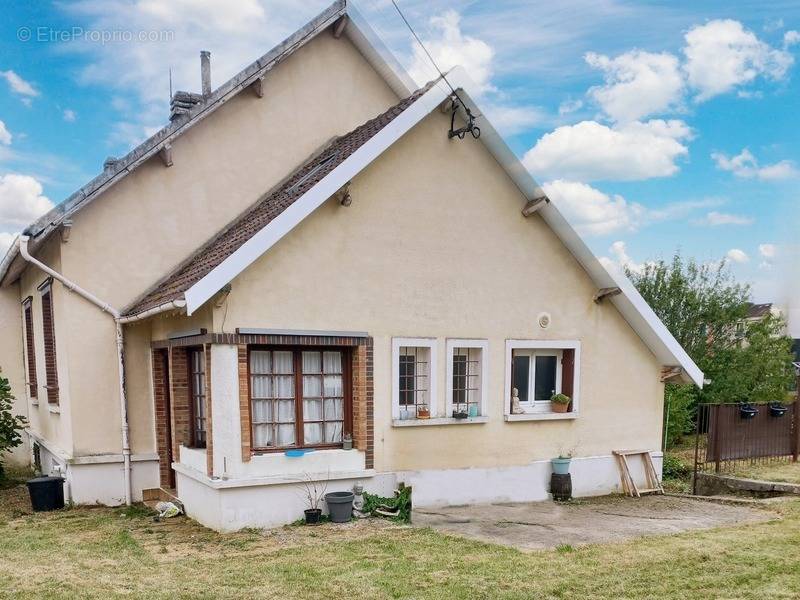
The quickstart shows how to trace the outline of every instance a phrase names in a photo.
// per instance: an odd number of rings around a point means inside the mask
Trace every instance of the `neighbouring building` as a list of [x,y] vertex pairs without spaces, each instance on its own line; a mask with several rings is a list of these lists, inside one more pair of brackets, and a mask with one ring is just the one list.
[[[29,449],[44,470],[63,473],[74,502],[116,504],[141,499],[144,490],[173,487],[192,518],[220,530],[283,524],[302,515],[301,479],[327,480],[331,492],[362,483],[368,491],[390,494],[400,481],[412,486],[415,506],[547,499],[551,457],[571,453],[575,495],[600,495],[620,489],[613,449],[649,448],[660,465],[664,381],[672,378],[702,385],[703,375],[627,280],[603,267],[520,163],[477,105],[468,76],[458,67],[446,75],[459,97],[441,79],[416,88],[356,11],[341,0],[215,91],[204,77],[202,94],[175,93],[170,124],[120,160],[108,160],[101,174],[26,230],[0,264],[1,364],[29,421]],[[469,129],[465,108],[478,117],[480,136],[450,137],[451,127]],[[555,412],[549,400],[555,392],[571,397],[567,413]],[[514,388],[520,411],[511,411]]]

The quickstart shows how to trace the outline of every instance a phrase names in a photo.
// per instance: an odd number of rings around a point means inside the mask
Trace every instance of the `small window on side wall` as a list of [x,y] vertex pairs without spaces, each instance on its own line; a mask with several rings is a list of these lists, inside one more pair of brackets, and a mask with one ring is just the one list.
[[34,403],[37,399],[38,387],[33,319],[32,297],[28,297],[22,302],[25,337],[25,347],[24,352],[27,371],[27,386],[29,397]]
[[580,352],[580,343],[576,341],[555,341],[509,340],[507,344],[507,357],[506,414],[578,412],[578,391],[577,368]]
[[392,412],[393,419],[399,420],[428,419],[437,415],[436,398],[436,340],[427,338],[394,338],[392,342],[393,399]]
[[486,393],[488,378],[488,341],[482,340],[449,339],[447,343],[447,397],[446,417],[457,418],[472,418],[486,415]]
[[52,280],[48,279],[39,286],[41,307],[46,384],[48,404],[58,405],[59,401],[59,390],[57,366],[57,357],[54,318],[52,290]]

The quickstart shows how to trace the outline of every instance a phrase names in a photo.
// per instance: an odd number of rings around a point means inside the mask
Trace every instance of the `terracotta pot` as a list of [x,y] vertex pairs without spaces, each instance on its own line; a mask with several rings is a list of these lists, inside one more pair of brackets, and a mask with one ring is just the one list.
[[428,419],[430,418],[430,414],[429,410],[418,409],[417,414],[417,418],[420,419]]
[[552,412],[561,413],[565,413],[569,411],[570,404],[565,404],[552,402],[551,407]]

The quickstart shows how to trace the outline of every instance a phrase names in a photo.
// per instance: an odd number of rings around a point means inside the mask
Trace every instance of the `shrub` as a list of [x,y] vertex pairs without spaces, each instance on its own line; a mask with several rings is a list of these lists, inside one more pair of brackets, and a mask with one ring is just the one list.
[[664,420],[665,424],[664,433],[666,440],[666,447],[670,448],[680,444],[684,435],[692,433],[695,428],[694,415],[696,411],[698,390],[692,385],[668,384],[665,387]]
[[683,479],[689,476],[693,470],[676,456],[665,454],[663,458],[663,479]]
[[0,479],[2,479],[4,471],[2,463],[2,455],[7,451],[19,446],[22,442],[22,438],[21,433],[26,423],[25,417],[19,416],[12,415],[12,403],[14,398],[11,392],[10,384],[6,378],[0,376]]

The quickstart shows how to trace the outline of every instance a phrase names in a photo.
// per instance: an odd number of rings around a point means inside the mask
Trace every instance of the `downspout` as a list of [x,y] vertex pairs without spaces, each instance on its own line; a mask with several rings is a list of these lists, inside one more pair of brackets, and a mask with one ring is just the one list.
[[29,236],[23,235],[19,237],[20,254],[24,260],[32,264],[64,285],[68,290],[76,293],[113,317],[115,324],[116,344],[118,368],[118,378],[122,435],[122,446],[125,501],[126,505],[131,505],[131,455],[125,379],[123,324],[140,320],[161,312],[185,307],[185,301],[178,300],[167,303],[150,310],[131,316],[122,317],[119,311],[114,308],[108,303],[101,300],[29,254],[28,249]]

